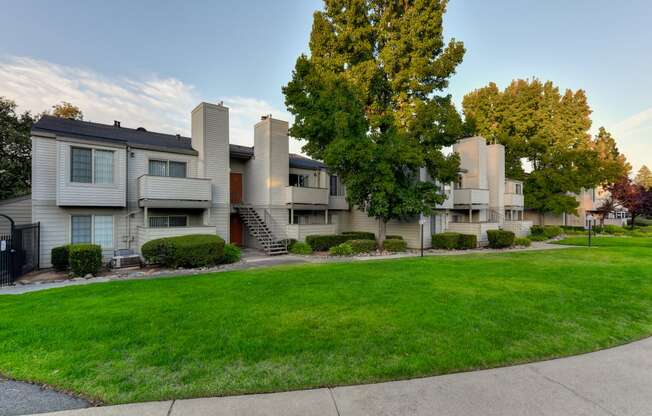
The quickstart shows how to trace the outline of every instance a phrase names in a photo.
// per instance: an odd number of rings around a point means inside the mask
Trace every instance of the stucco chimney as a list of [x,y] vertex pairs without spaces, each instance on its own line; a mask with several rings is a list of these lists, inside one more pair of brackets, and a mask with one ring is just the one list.
[[500,214],[504,213],[505,174],[505,147],[500,144],[487,145],[487,176],[489,188],[489,203],[490,209],[497,210]]
[[277,206],[285,206],[286,202],[285,188],[289,185],[289,151],[288,122],[274,119],[269,114],[254,126],[254,154],[257,173],[256,177],[257,183],[253,186],[259,186],[266,191],[257,194],[255,203]]

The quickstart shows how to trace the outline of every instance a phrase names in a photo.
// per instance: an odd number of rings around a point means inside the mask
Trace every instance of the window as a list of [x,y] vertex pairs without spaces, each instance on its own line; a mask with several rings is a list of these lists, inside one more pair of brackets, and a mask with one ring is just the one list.
[[289,177],[289,184],[290,186],[299,187],[308,187],[309,185],[309,175],[294,174],[290,174]]
[[515,193],[518,194],[522,194],[522,184],[518,183],[516,183],[515,186]]
[[460,175],[459,175],[456,182],[454,184],[454,189],[463,189],[463,177]]
[[113,217],[105,215],[73,215],[71,218],[71,244],[88,243],[92,243],[97,244],[104,248],[109,248],[113,247]]
[[178,215],[174,216],[149,216],[149,227],[154,228],[184,227],[188,226],[188,216],[183,216]]
[[186,162],[171,161],[165,160],[149,160],[149,170],[148,168],[149,175],[158,176],[179,177],[183,178],[186,177],[187,167]]
[[113,181],[114,151],[85,148],[71,147],[71,182],[82,183],[111,184]]
[[86,243],[91,243],[92,239],[92,216],[88,215],[82,216],[71,216],[71,244]]
[[331,175],[330,178],[330,195],[333,196],[338,196],[338,177],[334,175]]

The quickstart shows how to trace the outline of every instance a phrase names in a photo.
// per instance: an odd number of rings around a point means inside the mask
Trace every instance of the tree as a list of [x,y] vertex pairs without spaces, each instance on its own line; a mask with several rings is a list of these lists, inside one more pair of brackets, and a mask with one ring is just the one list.
[[612,197],[609,197],[604,200],[600,206],[596,208],[596,212],[600,219],[600,226],[604,226],[604,222],[606,217],[609,213],[613,212],[617,209],[617,205]]
[[62,101],[61,103],[57,104],[52,107],[53,111],[52,110],[52,115],[57,117],[66,118],[77,120],[83,120],[83,114],[81,110],[76,106],[66,101]]
[[652,215],[652,191],[646,189],[642,186],[630,180],[628,176],[623,176],[620,180],[613,184],[609,189],[612,196],[621,206],[625,207],[632,216],[631,227],[634,228],[635,220],[638,216],[648,215]]
[[[621,176],[628,167],[624,157],[620,155],[610,134],[602,128],[594,141],[589,132],[591,125],[590,110],[584,90],[561,92],[551,81],[542,82],[537,79],[527,80],[514,80],[503,92],[493,83],[467,94],[462,101],[467,124],[474,132],[492,141],[506,145],[506,176],[525,181],[525,205],[537,211],[542,215],[547,212],[560,213],[577,213],[578,202],[573,195],[601,184],[612,182]],[[528,161],[532,169],[527,175],[524,169],[522,160]]]
[[0,200],[22,195],[29,192],[31,185],[31,151],[30,130],[35,120],[29,112],[18,114],[16,110],[18,105],[13,101],[0,96],[0,147],[1,151],[0,156]]
[[652,189],[652,173],[649,168],[644,164],[639,170],[636,176],[634,182],[643,187],[647,190]]
[[447,0],[407,0],[398,2],[383,0],[326,0],[324,10],[315,12],[309,45],[311,56],[302,55],[298,58],[290,82],[283,89],[287,108],[296,117],[290,135],[306,141],[303,150],[312,157],[323,160],[346,184],[348,201],[378,219],[380,243],[384,240],[386,224],[390,219],[413,217],[422,213],[427,215],[445,199],[434,181],[421,181],[420,169],[424,167],[430,178],[442,182],[450,182],[456,177],[460,162],[456,155],[444,156],[442,148],[453,144],[462,132],[462,121],[449,96],[435,95],[447,87],[449,79],[462,61],[465,50],[463,44],[455,40],[444,43],[442,22]]

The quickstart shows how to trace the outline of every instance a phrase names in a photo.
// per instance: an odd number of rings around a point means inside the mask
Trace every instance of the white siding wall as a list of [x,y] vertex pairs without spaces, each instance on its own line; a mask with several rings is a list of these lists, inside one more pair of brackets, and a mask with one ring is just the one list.
[[479,246],[484,246],[488,244],[488,239],[486,231],[490,230],[495,230],[499,229],[499,224],[495,223],[448,223],[448,231],[456,232],[464,234],[469,234],[476,235]]
[[[340,214],[340,231],[356,231],[373,232],[377,238],[379,226],[378,220],[357,209],[353,209],[349,212],[344,212]],[[390,220],[387,224],[386,235],[401,235],[410,248],[420,248],[420,225],[417,219],[409,221]],[[429,248],[431,245],[429,219],[424,226],[424,248]]]
[[[77,142],[57,139],[57,206],[99,206],[122,207],[126,206],[126,164],[125,146],[118,147]],[[80,147],[96,149],[109,150],[114,152],[113,183],[109,184],[74,183],[70,181],[71,165],[71,147]]]
[[[32,222],[32,204],[30,196],[24,196],[1,201],[0,202],[0,213],[7,215],[13,219],[15,223],[15,225],[28,224]],[[9,234],[11,229],[9,221],[4,218],[0,218],[0,234]]]

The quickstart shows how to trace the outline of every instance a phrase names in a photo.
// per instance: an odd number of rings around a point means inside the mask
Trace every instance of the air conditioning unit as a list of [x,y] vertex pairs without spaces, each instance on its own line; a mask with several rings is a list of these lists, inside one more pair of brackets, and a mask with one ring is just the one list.
[[121,268],[136,267],[140,267],[142,263],[140,255],[136,254],[130,249],[120,249],[115,251],[110,263],[111,268],[119,269]]

